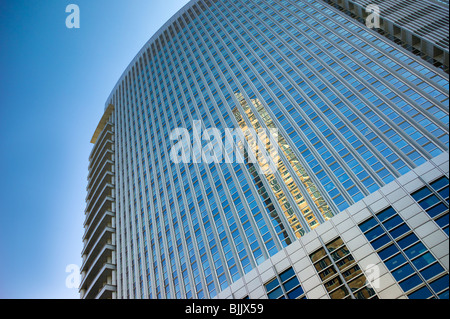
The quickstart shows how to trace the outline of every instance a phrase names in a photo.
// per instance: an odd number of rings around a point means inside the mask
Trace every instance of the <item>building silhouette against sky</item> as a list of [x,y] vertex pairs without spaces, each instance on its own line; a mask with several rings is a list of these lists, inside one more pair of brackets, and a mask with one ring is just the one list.
[[[448,74],[323,1],[303,0],[200,0],[189,2],[152,37],[128,66],[107,100],[104,114],[93,136],[88,178],[82,273],[81,298],[448,298],[448,211],[449,87]],[[273,154],[264,145],[251,143],[251,137],[237,138],[234,145],[223,144],[227,129],[276,131],[276,165],[269,171],[262,157],[251,160],[255,150],[271,159]],[[221,160],[207,160],[205,155],[212,144],[223,149]],[[190,156],[175,162],[173,150],[177,145]],[[178,130],[187,133],[189,139],[182,144]],[[218,139],[210,137],[215,131],[222,134]]]

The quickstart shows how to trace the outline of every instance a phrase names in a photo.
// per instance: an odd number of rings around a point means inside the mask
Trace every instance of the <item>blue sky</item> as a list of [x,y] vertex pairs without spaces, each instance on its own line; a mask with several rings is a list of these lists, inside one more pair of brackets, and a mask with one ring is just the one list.
[[[177,11],[189,1],[181,0],[0,0],[0,298],[79,298],[78,290],[66,288],[66,266],[70,264],[81,265],[81,253],[87,177],[88,156],[92,146],[89,142],[103,111],[105,101],[124,70],[146,41]],[[68,15],[65,11],[66,6],[72,3],[80,7],[80,29],[67,29],[65,22]]]

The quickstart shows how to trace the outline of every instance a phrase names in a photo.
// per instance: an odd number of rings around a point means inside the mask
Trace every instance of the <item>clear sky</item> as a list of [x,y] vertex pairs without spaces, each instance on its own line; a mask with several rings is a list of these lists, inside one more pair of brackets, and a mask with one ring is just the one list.
[[[79,298],[78,289],[66,288],[66,266],[72,264],[81,265],[82,240],[87,178],[88,156],[92,146],[89,142],[102,114],[106,100],[121,74],[148,39],[176,12],[189,1],[181,0],[0,0],[0,298]],[[80,29],[67,29],[65,22],[68,15],[65,11],[68,4],[77,4],[80,9]]]

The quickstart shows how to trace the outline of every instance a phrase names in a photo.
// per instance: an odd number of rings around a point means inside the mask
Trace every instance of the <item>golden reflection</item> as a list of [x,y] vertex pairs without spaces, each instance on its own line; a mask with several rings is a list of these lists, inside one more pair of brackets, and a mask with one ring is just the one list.
[[[339,299],[351,297],[348,287],[355,298],[360,299],[377,298],[375,292],[368,282],[360,267],[356,263],[353,257],[340,237],[326,245],[322,248],[310,254],[310,258],[322,281],[332,299]],[[346,281],[343,283],[342,277]],[[334,266],[332,261],[334,261]]]
[[[271,188],[285,215],[291,228],[297,238],[301,237],[305,232],[294,212],[291,206],[277,180],[272,170],[268,168],[269,164],[262,151],[260,148],[261,147],[250,134],[245,134],[245,137],[248,143],[249,148],[253,155],[262,154],[262,156],[257,156],[256,159]],[[276,157],[271,157],[281,175],[288,181],[292,179],[283,163]],[[246,103],[244,109],[255,131],[261,128],[260,124]],[[248,132],[249,128],[238,109],[233,109],[233,113],[240,127],[243,132]],[[289,190],[299,198],[301,195],[298,191],[298,189],[293,182],[291,182],[286,184]],[[238,142],[241,149],[244,148],[241,141]],[[268,145],[265,142],[263,146]],[[268,150],[266,146],[264,150]],[[242,101],[241,104],[245,104]],[[273,153],[268,153],[273,155]]]
[[[268,143],[258,144],[250,134],[245,134],[250,150],[255,154],[264,154],[262,147],[269,156],[269,160],[272,159],[275,167],[282,177],[282,181],[288,189],[310,228],[313,229],[319,225],[317,218],[307,203],[304,197],[284,163],[279,157],[278,152],[272,147],[267,147]],[[325,220],[328,220],[333,215],[329,207],[315,185],[311,180],[306,171],[282,135],[278,135],[278,146],[283,152],[304,187]],[[301,237],[305,232],[294,212],[291,207],[287,198],[279,184],[279,182],[269,168],[270,165],[264,156],[258,156],[257,161],[268,181],[294,232],[297,237]],[[255,131],[263,127],[248,104],[240,93],[235,94],[252,126]],[[251,99],[252,103],[255,108],[269,130],[277,128],[270,116],[262,104],[258,99]],[[237,107],[233,109],[233,113],[239,125],[243,132],[247,132],[249,128]]]
[[349,293],[345,286],[342,286],[331,293],[329,294],[331,299],[342,299],[348,295]]

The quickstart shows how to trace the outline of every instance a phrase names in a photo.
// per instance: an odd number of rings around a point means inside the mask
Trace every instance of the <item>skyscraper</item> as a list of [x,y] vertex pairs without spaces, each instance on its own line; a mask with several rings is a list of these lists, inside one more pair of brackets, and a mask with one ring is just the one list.
[[449,0],[405,0],[401,1],[391,0],[322,0],[364,23],[375,7],[379,15],[379,25],[376,30],[390,39],[438,67],[443,68],[448,74],[449,66]]
[[[198,0],[190,2],[169,20],[145,45],[126,69],[107,100],[105,111],[91,141],[94,145],[90,157],[81,285],[81,298],[399,298],[448,298],[448,169],[449,82],[447,74],[322,1],[306,0]],[[236,136],[227,144],[228,132],[276,129],[275,158],[265,144],[254,143],[255,135]],[[276,158],[276,165],[269,169],[267,159]],[[211,149],[222,149],[220,156]],[[264,155],[255,159],[254,151]]]

